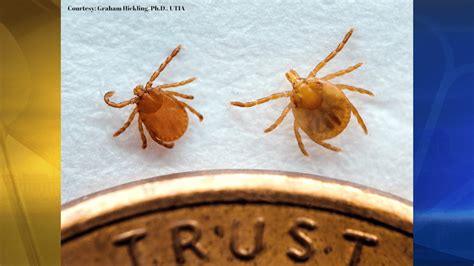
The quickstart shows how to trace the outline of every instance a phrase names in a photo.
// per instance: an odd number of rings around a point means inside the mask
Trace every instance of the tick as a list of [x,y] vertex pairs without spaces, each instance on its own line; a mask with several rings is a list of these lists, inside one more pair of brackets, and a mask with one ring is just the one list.
[[250,102],[231,102],[232,105],[240,107],[252,107],[273,100],[281,98],[289,98],[289,103],[278,118],[271,126],[263,131],[267,133],[273,130],[280,124],[291,110],[294,117],[294,132],[299,148],[304,155],[309,156],[302,141],[299,129],[301,129],[316,143],[328,149],[337,152],[342,150],[324,141],[335,137],[341,133],[347,126],[351,117],[351,112],[356,118],[366,135],[368,133],[367,128],[362,118],[357,110],[344,93],[343,89],[373,96],[374,94],[367,90],[344,84],[337,84],[330,81],[333,79],[353,71],[360,67],[362,63],[356,64],[343,70],[338,71],[319,78],[315,76],[323,67],[341,51],[353,33],[353,29],[350,29],[335,50],[330,53],[326,58],[316,65],[306,78],[302,78],[295,70],[291,69],[285,74],[287,79],[292,84],[292,90],[273,94],[267,97]]
[[104,98],[105,103],[112,107],[118,108],[122,108],[131,104],[136,104],[136,106],[123,126],[112,135],[116,138],[128,128],[138,112],[138,127],[141,137],[143,150],[147,147],[147,140],[143,128],[146,128],[151,138],[159,144],[167,148],[173,148],[174,142],[184,135],[188,126],[188,115],[186,109],[195,114],[202,122],[203,116],[188,104],[177,99],[177,97],[190,100],[194,98],[193,96],[180,93],[168,90],[170,88],[183,86],[197,79],[193,77],[176,83],[164,84],[152,87],[153,83],[174,57],[179,53],[181,46],[177,46],[172,52],[152,75],[145,86],[141,85],[136,86],[133,91],[135,98],[118,103],[111,101],[110,98],[116,92],[112,91],[105,93]]

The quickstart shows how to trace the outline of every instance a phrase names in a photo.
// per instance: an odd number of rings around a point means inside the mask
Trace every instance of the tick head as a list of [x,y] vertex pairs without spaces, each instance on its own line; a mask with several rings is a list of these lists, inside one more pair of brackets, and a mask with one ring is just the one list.
[[291,97],[291,100],[295,106],[295,107],[299,108],[312,109],[316,109],[320,107],[323,101],[322,96],[322,92],[323,84],[318,79],[314,78],[309,78],[307,79],[301,79],[296,82],[293,87],[293,93]]
[[135,87],[133,91],[134,94],[140,97],[143,96],[144,92],[145,93],[144,87],[141,85],[139,85]]

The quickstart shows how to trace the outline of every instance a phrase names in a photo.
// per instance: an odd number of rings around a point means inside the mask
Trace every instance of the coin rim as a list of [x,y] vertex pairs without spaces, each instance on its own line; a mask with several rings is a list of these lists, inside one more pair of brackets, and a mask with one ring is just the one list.
[[280,204],[330,210],[350,216],[354,216],[371,221],[401,232],[412,238],[413,228],[413,208],[411,202],[391,194],[349,182],[320,176],[293,172],[266,170],[210,170],[187,172],[155,177],[132,182],[107,189],[77,199],[62,205],[61,218],[61,238],[63,243],[92,230],[111,223],[138,215],[173,208],[180,208],[193,205],[224,203],[257,203]]

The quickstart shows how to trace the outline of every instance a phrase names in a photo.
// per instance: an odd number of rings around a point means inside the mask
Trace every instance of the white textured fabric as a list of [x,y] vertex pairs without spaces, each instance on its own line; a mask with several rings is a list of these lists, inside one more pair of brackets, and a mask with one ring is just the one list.
[[[153,5],[156,1],[69,1],[62,1],[62,198],[63,202],[103,189],[143,178],[179,172],[210,169],[274,169],[315,174],[353,182],[412,199],[412,124],[413,120],[412,93],[412,1],[343,1],[227,1],[180,1],[172,4],[186,7],[184,12],[68,12],[68,6],[90,6]],[[266,135],[262,131],[274,122],[289,101],[283,99],[246,109],[229,106],[231,100],[248,101],[292,88],[283,75],[291,68],[306,76],[316,64],[335,48],[351,26],[356,30],[345,48],[319,73],[326,74],[364,61],[362,68],[333,81],[373,90],[376,96],[372,97],[352,92],[346,93],[366,122],[370,135],[365,135],[354,117],[345,132],[328,142],[343,149],[340,153],[329,151],[314,143],[303,134],[303,140],[311,157],[304,157],[299,150],[292,130],[293,116],[289,115],[279,128]],[[195,96],[195,100],[188,102],[205,116],[202,124],[191,113],[189,129],[172,150],[166,150],[148,138],[148,149],[142,150],[136,119],[127,131],[113,139],[112,135],[126,121],[133,107],[118,109],[107,106],[103,101],[104,93],[111,90],[117,91],[112,100],[119,101],[132,98],[134,85],[146,83],[149,77],[178,43],[184,48],[158,79],[157,83],[175,82],[195,76],[199,80],[174,90]]]

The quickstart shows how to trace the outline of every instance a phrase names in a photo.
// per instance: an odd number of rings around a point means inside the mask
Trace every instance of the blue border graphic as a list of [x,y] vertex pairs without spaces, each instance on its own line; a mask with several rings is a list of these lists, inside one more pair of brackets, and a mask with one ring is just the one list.
[[414,200],[415,213],[414,220],[414,265],[474,265],[474,1],[465,0],[437,1],[416,0],[414,4]]

